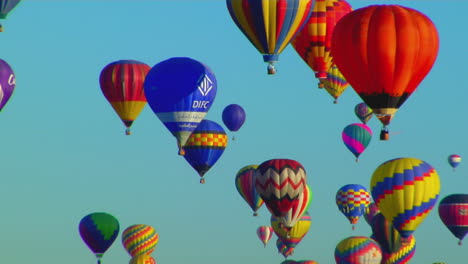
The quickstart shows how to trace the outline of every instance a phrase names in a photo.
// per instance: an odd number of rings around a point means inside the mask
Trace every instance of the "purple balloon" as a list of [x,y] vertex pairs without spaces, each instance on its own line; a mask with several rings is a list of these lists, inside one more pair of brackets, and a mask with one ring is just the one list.
[[9,64],[3,60],[0,59],[0,111],[2,110],[8,101],[12,94],[15,87],[15,76],[13,71]]
[[239,130],[244,123],[246,118],[246,114],[244,110],[240,105],[234,104],[229,104],[223,111],[222,115],[222,119],[224,123],[229,130],[234,132]]

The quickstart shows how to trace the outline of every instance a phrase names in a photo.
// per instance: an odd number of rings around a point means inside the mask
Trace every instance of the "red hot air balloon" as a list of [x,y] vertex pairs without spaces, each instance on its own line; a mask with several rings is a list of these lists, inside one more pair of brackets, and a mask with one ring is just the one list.
[[130,127],[143,109],[147,102],[144,92],[143,85],[146,76],[151,67],[141,62],[133,60],[121,60],[110,63],[101,71],[100,78],[100,84],[102,92],[122,121],[127,128],[126,131],[126,135],[131,135]]
[[429,18],[417,10],[397,5],[372,5],[353,11],[345,16],[336,24],[332,38],[332,49],[333,61],[346,79],[363,100],[372,110],[383,125],[381,140],[388,140],[389,136],[387,127],[395,113],[400,107],[415,90],[429,72],[435,61],[438,53],[439,41],[437,30],[435,26]]
[[296,206],[299,201],[299,197],[306,185],[306,173],[304,167],[299,162],[288,159],[273,159],[261,163],[255,172],[255,187],[260,196],[264,201],[266,206],[273,216],[278,217],[285,216],[292,207]]
[[464,238],[468,232],[468,194],[451,194],[442,199],[438,207],[439,215],[442,221],[450,231],[453,235],[459,239],[459,245],[461,245]]

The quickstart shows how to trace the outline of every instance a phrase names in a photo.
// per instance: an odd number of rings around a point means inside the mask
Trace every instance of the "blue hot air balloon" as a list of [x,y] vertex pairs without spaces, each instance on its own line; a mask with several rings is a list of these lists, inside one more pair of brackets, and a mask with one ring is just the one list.
[[194,59],[183,57],[175,57],[161,62],[155,65],[149,72],[146,77],[144,84],[145,95],[148,103],[153,111],[164,124],[172,134],[176,137],[179,149],[179,154],[184,156],[184,151],[183,147],[192,133],[205,116],[213,103],[217,90],[217,82],[214,74],[206,65]]
[[205,183],[204,177],[205,173],[216,163],[223,153],[228,143],[228,138],[223,128],[215,122],[208,120],[203,120],[193,132],[190,136],[184,147],[185,149],[185,153],[184,157],[189,164],[197,171],[201,178],[199,183]]
[[[230,131],[235,132],[239,130],[242,126],[244,123],[246,119],[246,114],[244,110],[240,105],[236,104],[231,104],[227,106],[226,106],[224,110],[223,109],[222,118],[223,122]],[[235,140],[235,137],[233,137],[233,140]]]

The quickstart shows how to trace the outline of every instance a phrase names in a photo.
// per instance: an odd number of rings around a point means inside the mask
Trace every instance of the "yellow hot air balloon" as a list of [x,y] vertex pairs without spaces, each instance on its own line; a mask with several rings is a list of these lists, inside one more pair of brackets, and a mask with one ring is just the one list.
[[372,176],[370,185],[372,197],[378,208],[388,221],[391,221],[402,237],[405,242],[409,242],[408,239],[430,212],[437,202],[440,191],[440,179],[435,169],[427,163],[421,160],[414,158],[396,158],[388,161],[380,165],[375,171]]
[[150,255],[142,254],[144,255],[138,255],[134,257],[130,260],[129,264],[156,264],[156,260]]
[[134,257],[140,255],[146,255],[150,254],[154,251],[159,240],[159,236],[155,229],[149,225],[141,224],[135,224],[137,225],[132,225],[125,229],[122,234],[122,242],[124,247],[131,256]]

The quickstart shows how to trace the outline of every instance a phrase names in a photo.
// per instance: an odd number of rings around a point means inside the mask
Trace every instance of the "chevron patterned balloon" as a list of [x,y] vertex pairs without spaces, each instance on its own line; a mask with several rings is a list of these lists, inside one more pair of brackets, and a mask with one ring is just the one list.
[[124,247],[131,256],[133,257],[141,255],[148,255],[152,253],[155,249],[159,239],[159,235],[154,228],[148,225],[142,224],[135,224],[137,225],[132,225],[125,229],[122,235],[122,242]]
[[412,235],[409,240],[409,243],[406,244],[401,247],[398,251],[393,253],[389,253],[383,252],[383,256],[381,264],[405,264],[410,263],[410,261],[414,255],[416,250],[416,240],[414,236]]
[[299,202],[299,196],[304,190],[306,183],[306,173],[304,167],[299,162],[288,159],[272,159],[261,163],[255,172],[255,187],[260,196],[264,201],[267,208],[275,217],[280,217],[286,215],[291,208]]
[[303,192],[299,195],[298,202],[298,203],[291,208],[284,216],[280,217],[277,218],[286,230],[289,230],[294,227],[299,220],[300,219],[305,215],[312,199],[312,192],[309,186],[306,184]]
[[414,158],[396,158],[383,163],[373,173],[370,184],[372,197],[381,212],[393,225],[398,231],[404,240],[410,237],[436,204],[439,197],[440,189],[440,179],[435,169],[427,163],[421,160]]

